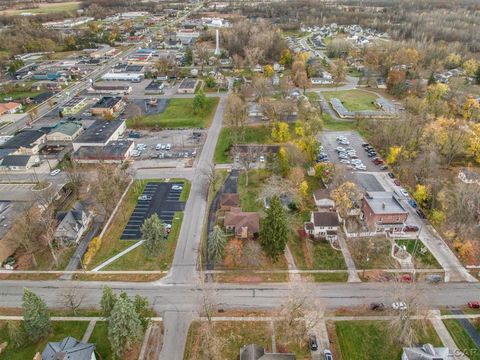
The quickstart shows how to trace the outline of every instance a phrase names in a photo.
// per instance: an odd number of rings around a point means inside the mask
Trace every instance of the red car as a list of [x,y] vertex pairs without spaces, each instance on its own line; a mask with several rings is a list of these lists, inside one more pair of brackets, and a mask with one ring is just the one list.
[[406,274],[402,274],[404,275],[400,275],[399,278],[400,282],[413,282],[413,280],[411,276],[412,275]]
[[472,309],[479,309],[480,307],[480,302],[478,301],[471,301],[467,303],[468,307]]
[[399,180],[397,179],[395,179],[394,182],[395,185],[400,186],[401,186],[401,184]]
[[412,225],[406,225],[403,230],[405,232],[417,232],[419,230],[418,226]]

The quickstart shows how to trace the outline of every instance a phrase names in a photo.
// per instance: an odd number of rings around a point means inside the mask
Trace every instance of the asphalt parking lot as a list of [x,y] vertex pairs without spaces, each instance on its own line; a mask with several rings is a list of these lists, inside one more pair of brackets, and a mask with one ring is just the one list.
[[168,104],[169,99],[156,99],[156,103],[151,103],[150,100],[156,97],[150,97],[146,96],[145,99],[131,99],[128,103],[125,110],[125,114],[133,113],[139,110],[142,116],[145,115],[152,115],[159,114],[164,112]]
[[122,234],[121,239],[124,240],[137,240],[141,238],[141,227],[145,219],[148,218],[156,212],[163,223],[171,225],[172,223],[175,212],[183,211],[186,203],[179,201],[182,189],[178,190],[171,189],[175,185],[183,185],[183,182],[170,182],[166,183],[154,182],[149,182],[145,187],[144,192],[141,194],[151,197],[151,200],[138,200],[137,204]]

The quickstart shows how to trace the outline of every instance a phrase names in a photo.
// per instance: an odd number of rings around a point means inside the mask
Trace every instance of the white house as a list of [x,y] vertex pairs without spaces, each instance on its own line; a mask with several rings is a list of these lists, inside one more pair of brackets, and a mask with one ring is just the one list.
[[331,198],[328,189],[317,189],[313,194],[314,201],[316,206],[317,206],[318,210],[328,210],[328,211],[335,208],[335,203]]
[[307,235],[311,236],[318,239],[322,238],[331,241],[335,241],[337,238],[338,229],[340,225],[339,219],[337,213],[333,211],[325,211],[321,212],[312,212],[310,222],[306,222],[304,225],[304,229]]

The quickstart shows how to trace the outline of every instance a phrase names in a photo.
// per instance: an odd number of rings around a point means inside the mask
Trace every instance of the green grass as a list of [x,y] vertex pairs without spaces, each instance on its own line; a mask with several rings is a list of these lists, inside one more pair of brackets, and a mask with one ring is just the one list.
[[480,352],[473,341],[460,323],[460,322],[454,319],[449,319],[447,320],[443,320],[444,323],[455,342],[458,348],[468,356],[472,360],[480,360]]
[[[78,340],[82,339],[84,333],[88,326],[88,322],[60,321],[56,322],[52,322],[52,329],[46,338],[34,344],[28,343],[15,350],[12,345],[8,346],[5,352],[0,355],[0,359],[11,360],[25,360],[32,359],[37,352],[42,352],[48,342],[56,341],[57,342],[62,340],[68,336],[72,336]],[[5,322],[0,322],[0,343],[4,341],[9,341],[6,328]]]
[[360,90],[345,90],[343,91],[331,91],[322,93],[325,98],[329,101],[333,98],[338,98],[348,110],[352,111],[371,110],[375,110],[374,100],[379,97],[371,93]]
[[380,236],[375,237],[366,237],[351,239],[347,239],[347,243],[351,254],[357,268],[361,270],[366,269],[387,269],[394,268],[397,262],[390,256],[391,250],[391,243],[387,238]]
[[218,97],[209,97],[206,101],[206,106],[204,110],[196,114],[193,112],[193,98],[178,98],[170,99],[166,108],[163,113],[135,118],[127,119],[127,127],[132,128],[204,128],[208,127],[213,118],[219,99]]
[[100,355],[102,360],[113,360],[112,352],[109,340],[108,339],[108,322],[97,322],[89,340],[89,343],[94,343],[96,346],[96,352]]
[[246,186],[246,174],[242,171],[239,176],[238,183],[238,191],[240,199],[240,203],[242,210],[247,212],[254,211],[258,211],[263,209],[263,202],[260,198],[260,192],[264,181],[271,176],[270,172],[266,170],[250,170],[248,178],[248,186]]
[[43,14],[49,14],[63,12],[71,12],[77,10],[80,6],[80,2],[73,1],[71,2],[60,3],[54,4],[44,4],[36,8],[25,9],[19,10],[5,10],[0,12],[0,15],[18,15],[22,13]]
[[[221,131],[216,145],[214,157],[214,163],[228,163],[232,161],[230,154],[231,147],[234,145],[233,130],[227,127],[223,127]],[[270,139],[270,130],[268,126],[250,126],[245,128],[245,138],[238,142],[247,143],[256,143],[263,144],[271,142]]]
[[313,281],[314,282],[347,282],[348,278],[348,273],[344,272],[334,272],[330,273],[320,273],[302,274],[302,278]]
[[[335,327],[342,360],[383,360],[387,359],[391,360],[400,359],[402,352],[402,346],[398,343],[388,339],[390,335],[391,331],[388,326],[388,323],[384,321],[336,321]],[[442,346],[441,341],[432,326],[430,325],[423,327],[425,334],[419,338],[420,343],[430,343],[435,346]]]
[[5,97],[10,97],[14,100],[20,100],[28,97],[29,98],[34,97],[40,94],[44,91],[35,91],[27,90],[29,91],[23,90],[14,90],[16,91],[4,92],[5,91],[0,92],[0,99],[2,102]]
[[412,255],[415,267],[418,268],[430,268],[439,269],[441,268],[434,256],[428,251],[422,255],[420,249],[425,248],[421,240],[405,239],[400,240],[396,240],[396,243],[401,246],[405,246],[407,251]]
[[356,77],[361,77],[363,76],[363,72],[361,71],[359,71],[353,68],[351,68],[350,70],[349,68],[348,74],[349,76]]
[[304,251],[308,251],[306,245],[301,242],[310,240],[302,240],[297,236],[289,242],[289,246],[294,257],[297,267],[302,270],[344,270],[347,268],[341,251],[333,249],[327,241],[314,241],[311,245],[312,253],[309,261],[305,260],[306,255]]

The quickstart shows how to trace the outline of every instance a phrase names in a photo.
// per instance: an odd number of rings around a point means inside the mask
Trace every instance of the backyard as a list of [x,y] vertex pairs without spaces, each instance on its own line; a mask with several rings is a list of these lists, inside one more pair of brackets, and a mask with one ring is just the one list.
[[346,90],[342,91],[337,91],[321,92],[328,102],[333,98],[338,98],[349,111],[375,110],[376,108],[374,102],[378,97],[378,96],[370,92],[359,90]]
[[[386,321],[372,321],[361,320],[357,321],[339,321],[335,322],[334,326],[329,326],[329,333],[333,339],[335,344],[335,351],[341,360],[400,360],[402,352],[402,345],[396,341],[395,333],[393,334]],[[417,332],[419,344],[429,343],[435,346],[443,346],[431,323],[422,322],[417,324]]]
[[207,128],[210,124],[214,116],[219,99],[216,97],[208,97],[206,100],[206,104],[204,109],[195,114],[193,106],[194,100],[193,98],[178,98],[170,99],[164,112],[157,114],[145,116],[135,117],[127,120],[127,127],[132,128]]

